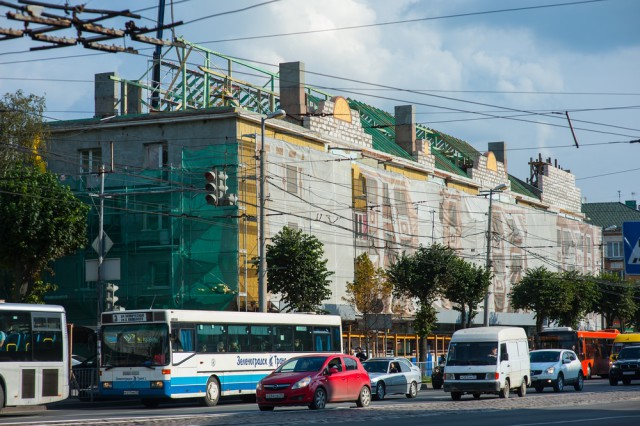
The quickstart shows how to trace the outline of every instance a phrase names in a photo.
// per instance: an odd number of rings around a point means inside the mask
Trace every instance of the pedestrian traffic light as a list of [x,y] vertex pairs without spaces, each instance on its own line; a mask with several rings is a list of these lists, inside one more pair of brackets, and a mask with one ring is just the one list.
[[112,283],[107,283],[105,287],[105,311],[111,311],[116,310],[116,303],[119,299],[115,294],[120,287]]
[[215,168],[211,171],[207,171],[204,175],[207,182],[205,186],[207,193],[205,198],[208,204],[212,205],[217,206],[219,201],[218,175]]

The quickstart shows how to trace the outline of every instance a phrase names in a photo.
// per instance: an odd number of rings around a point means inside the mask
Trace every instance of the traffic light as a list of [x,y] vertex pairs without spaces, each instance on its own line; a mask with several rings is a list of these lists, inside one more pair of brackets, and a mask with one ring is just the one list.
[[216,169],[211,170],[213,171],[207,171],[204,175],[207,182],[205,186],[207,193],[205,197],[208,204],[212,205],[217,206],[219,201],[218,175]]
[[218,204],[221,205],[221,201],[225,198],[228,190],[227,182],[228,176],[224,170],[218,172]]
[[116,303],[119,299],[115,294],[120,287],[111,283],[107,283],[105,287],[105,311],[112,311],[116,309]]

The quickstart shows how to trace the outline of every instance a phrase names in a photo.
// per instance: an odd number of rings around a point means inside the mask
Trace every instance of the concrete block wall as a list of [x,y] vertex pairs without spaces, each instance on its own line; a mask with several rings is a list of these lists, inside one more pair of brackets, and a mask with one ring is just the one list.
[[496,161],[496,171],[488,167],[489,156],[486,154],[480,156],[475,160],[472,168],[466,171],[470,178],[481,185],[483,189],[491,189],[501,184],[508,184],[509,179],[504,165],[501,161]]
[[416,151],[413,156],[416,161],[420,164],[426,167],[430,170],[435,170],[435,156],[431,154],[430,149],[430,141],[426,139],[416,139]]
[[543,167],[543,173],[539,176],[538,187],[542,192],[541,198],[543,202],[550,204],[553,209],[561,209],[572,212],[581,212],[581,190],[575,186],[575,176],[571,173],[556,167],[548,163]]
[[330,100],[326,100],[319,103],[318,108],[312,112],[310,116],[304,118],[302,125],[312,131],[341,140],[348,144],[354,145],[366,148],[372,148],[372,137],[365,132],[361,125],[359,112],[351,109],[351,122],[334,117],[335,102]]

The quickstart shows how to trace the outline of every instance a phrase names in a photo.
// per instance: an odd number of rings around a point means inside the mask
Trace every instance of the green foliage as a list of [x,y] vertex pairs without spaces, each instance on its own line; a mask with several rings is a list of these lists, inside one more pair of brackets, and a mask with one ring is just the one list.
[[566,310],[572,299],[571,293],[562,288],[563,281],[554,273],[541,266],[533,269],[526,270],[525,275],[519,283],[515,283],[510,294],[511,303],[514,309],[518,309],[527,310],[535,312],[536,326],[537,333],[542,331],[543,322],[545,318],[552,320],[559,319]]
[[598,289],[592,277],[582,275],[575,271],[567,271],[558,275],[560,287],[570,295],[570,301],[563,312],[555,319],[562,325],[571,327],[577,329],[580,321],[589,313],[594,311],[594,306],[598,298]]
[[54,284],[50,283],[46,283],[40,280],[34,282],[33,286],[29,294],[25,298],[25,303],[34,304],[44,304],[44,295],[48,293],[56,291],[58,287]]
[[622,332],[626,324],[631,321],[636,313],[637,306],[634,300],[634,296],[635,288],[633,283],[623,282],[618,275],[613,274],[603,273],[597,279],[598,296],[594,306],[594,310],[603,316],[608,326],[612,325],[617,318],[620,322]]
[[320,308],[323,301],[331,295],[329,276],[334,274],[326,269],[327,260],[322,260],[324,255],[323,245],[316,237],[285,227],[274,236],[266,248],[266,260],[268,267],[268,290],[272,293],[280,293],[286,308],[300,312],[313,312],[324,313]]
[[342,299],[355,307],[361,313],[365,314],[380,312],[382,305],[382,300],[390,296],[392,291],[392,285],[386,281],[385,273],[382,268],[375,268],[367,253],[363,253],[355,259],[354,282],[347,282],[346,287],[346,292],[347,296]]
[[87,216],[89,207],[76,198],[68,187],[61,185],[52,173],[41,171],[31,164],[15,161],[7,166],[0,178],[0,261],[0,267],[7,269],[13,274],[13,284],[4,289],[7,299],[14,302],[21,302],[33,292],[35,283],[51,262],[76,251],[86,245]]
[[46,126],[41,117],[45,108],[45,99],[34,95],[25,96],[22,91],[18,91],[14,94],[7,93],[0,100],[0,173],[16,161],[23,161],[27,159],[33,161],[35,152],[42,149],[47,135]]
[[388,281],[393,285],[393,293],[397,296],[402,296],[413,299],[417,299],[419,306],[414,323],[414,327],[422,339],[422,349],[420,353],[421,362],[425,360],[426,354],[426,339],[436,323],[435,309],[431,305],[441,293],[441,290],[447,286],[452,278],[450,271],[455,255],[452,249],[438,244],[434,244],[427,248],[422,246],[412,255],[402,254],[387,270]]
[[449,271],[452,276],[443,290],[443,296],[454,303],[453,309],[461,313],[461,322],[462,328],[466,328],[470,327],[473,319],[477,313],[477,307],[480,302],[484,300],[491,283],[491,272],[459,258],[451,260]]

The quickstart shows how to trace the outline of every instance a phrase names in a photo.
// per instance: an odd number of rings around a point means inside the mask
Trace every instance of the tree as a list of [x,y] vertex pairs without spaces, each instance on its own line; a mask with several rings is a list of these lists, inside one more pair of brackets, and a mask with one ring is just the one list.
[[272,293],[280,293],[286,309],[302,312],[312,312],[325,313],[321,309],[322,302],[331,295],[329,276],[334,274],[326,269],[327,260],[322,260],[324,255],[323,245],[316,237],[285,227],[272,238],[266,249],[266,259],[268,267],[268,290]]
[[450,270],[452,261],[455,257],[454,250],[436,243],[427,248],[420,246],[414,254],[408,255],[403,252],[387,270],[388,281],[394,286],[393,291],[395,295],[416,299],[419,305],[414,326],[417,333],[421,336],[422,346],[420,353],[421,362],[426,361],[427,343],[427,338],[434,326],[436,321],[435,311],[432,305],[442,290],[448,283],[451,278]]
[[39,300],[38,295],[50,288],[47,283],[36,284],[44,271],[52,272],[48,265],[53,261],[84,247],[86,243],[87,217],[89,207],[76,198],[68,187],[60,184],[56,176],[49,172],[41,171],[30,162],[15,161],[7,165],[0,176],[0,255],[0,266],[12,272],[13,282],[5,290],[8,300],[15,302]]
[[383,305],[383,300],[391,296],[393,285],[386,280],[385,271],[381,268],[376,268],[366,252],[356,258],[354,272],[354,281],[346,283],[346,290],[347,296],[342,298],[362,313],[365,319],[364,324],[364,331],[367,338],[367,353],[369,353],[369,335],[371,330],[366,319],[369,315],[381,312]]
[[598,290],[592,277],[582,275],[576,271],[565,271],[558,276],[561,283],[559,286],[570,294],[570,301],[567,305],[565,311],[561,313],[557,319],[560,325],[569,326],[577,330],[580,321],[589,313],[594,311],[594,306],[598,297]]
[[624,331],[626,323],[630,321],[633,317],[637,308],[634,298],[634,286],[630,283],[623,282],[618,275],[607,273],[603,273],[597,277],[597,281],[598,294],[594,309],[595,311],[603,316],[608,327],[612,327],[614,323],[615,319],[619,319],[621,331]]
[[451,262],[451,268],[450,272],[452,276],[443,290],[443,296],[454,303],[453,309],[461,313],[461,327],[466,328],[470,327],[473,319],[477,313],[477,307],[480,302],[484,300],[491,283],[491,272],[481,267],[474,265],[459,258],[454,258]]
[[544,319],[554,320],[560,318],[563,312],[567,311],[567,307],[571,301],[571,294],[562,287],[563,283],[556,274],[541,266],[533,269],[526,270],[525,275],[519,283],[514,284],[509,296],[514,309],[518,309],[527,310],[535,312],[536,325],[536,329],[538,333],[542,331]]
[[47,139],[46,125],[41,118],[45,108],[45,99],[34,95],[25,96],[22,91],[18,91],[14,94],[6,93],[0,101],[0,171],[5,170],[16,161],[27,159],[33,160],[39,150]]

